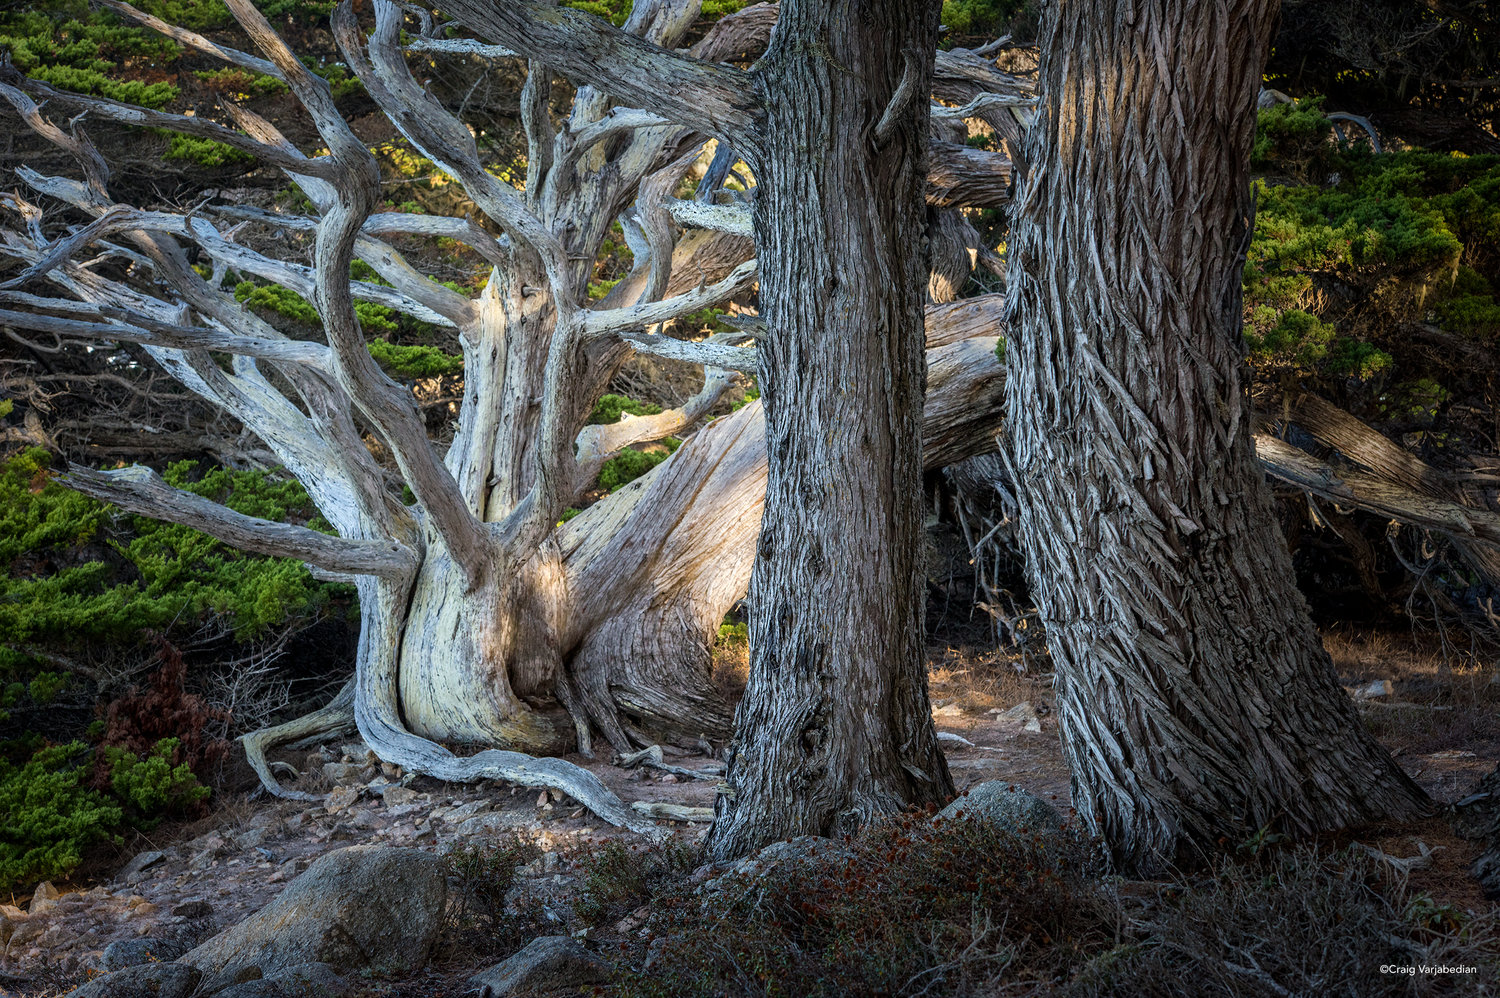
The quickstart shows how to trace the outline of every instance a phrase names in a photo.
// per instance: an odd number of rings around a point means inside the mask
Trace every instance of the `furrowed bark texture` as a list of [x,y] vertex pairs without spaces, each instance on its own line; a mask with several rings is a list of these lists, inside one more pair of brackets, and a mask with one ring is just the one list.
[[725,859],[796,834],[836,834],[911,804],[943,801],[953,787],[932,726],[922,657],[921,462],[923,299],[927,276],[922,248],[928,90],[938,10],[922,0],[791,1],[781,5],[780,20],[756,79],[766,100],[755,227],[762,277],[762,312],[772,333],[760,343],[768,474],[764,516],[750,586],[750,677],[738,714],[727,791],[718,798],[709,852]]
[[1053,5],[1041,44],[1041,106],[1026,142],[1011,272],[1011,338],[1007,348],[1008,443],[1022,500],[1020,531],[1056,665],[1060,719],[1077,805],[1123,864],[1148,869],[1176,859],[1186,848],[1242,838],[1264,827],[1306,833],[1424,812],[1428,800],[1362,727],[1308,618],[1251,444],[1249,403],[1243,380],[1240,274],[1253,213],[1247,166],[1255,122],[1254,103],[1277,6],[1274,0],[1137,0],[1110,6],[1066,0]]

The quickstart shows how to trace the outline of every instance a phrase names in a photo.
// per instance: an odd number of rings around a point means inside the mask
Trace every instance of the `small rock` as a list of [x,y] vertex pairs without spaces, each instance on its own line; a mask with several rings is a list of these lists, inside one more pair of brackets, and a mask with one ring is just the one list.
[[537,938],[511,957],[469,979],[481,998],[504,998],[511,995],[543,990],[557,990],[606,981],[612,972],[608,963],[586,949],[571,936],[548,936]]
[[493,837],[515,828],[522,821],[520,817],[501,812],[493,812],[472,817],[459,824],[455,830],[459,838],[478,837]]
[[116,876],[117,880],[129,883],[131,878],[140,875],[147,869],[163,861],[166,857],[166,852],[158,850],[151,850],[138,853],[120,869]]
[[468,819],[491,809],[491,801],[483,799],[478,799],[467,803],[444,813],[441,816],[444,821],[450,824],[457,825]]
[[353,805],[362,796],[363,786],[349,786],[341,785],[334,788],[328,796],[326,804],[330,811],[343,810]]
[[1377,680],[1360,687],[1350,690],[1351,696],[1357,700],[1367,700],[1391,696],[1393,692],[1393,686],[1390,680]]
[[267,837],[267,833],[265,827],[255,827],[245,831],[234,837],[234,843],[241,851],[253,849],[262,845]]
[[229,844],[222,835],[217,832],[211,832],[187,842],[186,848],[191,852],[207,852],[217,856],[222,855],[229,850]]
[[117,971],[97,978],[69,994],[68,998],[187,998],[197,989],[202,973],[192,967],[174,963],[149,963]]
[[57,901],[60,895],[54,886],[50,882],[42,881],[35,889],[28,908],[28,913],[34,916],[48,912],[57,907]]
[[361,785],[373,778],[373,773],[366,775],[367,768],[363,763],[349,762],[345,763],[327,763],[322,766],[323,775],[331,782],[340,786]]
[[373,811],[365,810],[359,810],[352,815],[348,822],[350,828],[362,830],[376,829],[382,825],[382,821]]
[[1000,825],[1015,831],[1061,833],[1064,829],[1064,818],[1054,807],[1038,797],[1003,781],[989,781],[971,788],[966,795],[956,799],[938,813],[937,819],[979,821]]
[[962,707],[955,703],[936,708],[932,712],[933,716],[937,718],[953,718],[963,716],[964,712]]
[[410,804],[416,800],[418,796],[416,792],[404,787],[393,784],[382,788],[381,794],[387,808],[396,807]]
[[642,905],[617,923],[615,927],[616,931],[622,934],[627,934],[640,928],[646,921],[649,914],[649,906]]
[[1023,701],[997,715],[997,720],[1025,724],[1039,720],[1039,715],[1030,701]]
[[201,899],[190,899],[178,904],[171,908],[170,913],[175,916],[187,918],[200,918],[207,917],[213,914],[213,908],[209,903]]
[[235,985],[217,994],[217,998],[337,998],[347,993],[350,987],[349,983],[326,963],[308,963],[291,967],[268,977]]
[[187,949],[179,943],[166,939],[142,937],[134,939],[115,941],[104,948],[99,963],[105,972],[112,972],[143,964],[174,960]]

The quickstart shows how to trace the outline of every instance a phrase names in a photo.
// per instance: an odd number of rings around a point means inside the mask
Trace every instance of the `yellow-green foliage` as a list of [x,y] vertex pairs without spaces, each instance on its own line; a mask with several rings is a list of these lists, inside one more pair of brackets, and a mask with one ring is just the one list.
[[991,34],[1003,28],[1027,6],[1027,0],[944,0],[941,11],[941,23],[953,33],[960,35]]
[[1274,175],[1318,179],[1317,183],[1296,184],[1264,179],[1256,181],[1256,227],[1245,265],[1245,339],[1253,361],[1310,377],[1379,382],[1402,368],[1400,325],[1423,320],[1468,337],[1490,339],[1500,333],[1500,306],[1494,294],[1500,242],[1500,157],[1448,155],[1417,150],[1376,155],[1362,146],[1346,149],[1332,141],[1330,125],[1316,99],[1260,111],[1255,166]]
[[172,760],[178,746],[178,739],[166,738],[159,741],[147,756],[139,757],[121,748],[107,747],[102,749],[110,774],[110,785],[114,795],[136,815],[135,823],[142,828],[152,827],[168,814],[181,814],[210,795],[209,789],[201,785],[185,761],[173,767]]
[[[398,378],[413,379],[452,375],[462,371],[462,358],[431,345],[395,343],[373,338],[368,344],[369,352],[387,372]],[[277,285],[259,285],[252,281],[242,281],[234,289],[236,299],[263,314],[269,313],[309,326],[321,326],[321,319],[313,305],[295,292]],[[435,327],[378,304],[367,302],[356,302],[355,310],[363,331],[369,336],[397,336],[403,338],[429,338],[436,332]],[[368,266],[359,260],[350,270],[354,279],[382,283]]]
[[252,309],[262,309],[310,325],[319,325],[321,320],[314,306],[295,292],[278,285],[259,285],[252,281],[245,280],[236,285],[234,292],[236,299]]
[[40,880],[68,876],[81,862],[92,845],[121,840],[117,832],[126,824],[148,831],[168,815],[184,813],[211,794],[184,763],[173,766],[171,761],[179,743],[175,738],[162,739],[145,758],[113,746],[102,749],[109,774],[109,794],[92,789],[87,783],[94,756],[86,744],[78,741],[37,749],[19,766],[0,754],[0,890],[24,888]]
[[89,754],[85,744],[76,742],[40,749],[19,767],[0,756],[0,890],[26,888],[40,880],[65,876],[79,865],[87,848],[97,843],[116,839],[114,831],[122,822],[123,810],[100,793],[84,785]]
[[462,358],[447,353],[436,347],[419,345],[399,345],[380,340],[374,340],[368,343],[369,352],[383,368],[394,376],[407,379],[413,379],[445,376],[459,373],[463,367]]
[[164,158],[170,160],[183,160],[205,167],[212,168],[254,163],[254,157],[231,146],[214,140],[179,134],[172,134]]
[[[57,87],[159,109],[177,100],[181,89],[172,82],[160,80],[148,83],[130,76],[133,64],[168,70],[184,55],[181,47],[160,34],[107,11],[93,9],[86,0],[53,0],[44,4],[8,4],[0,9],[0,46],[20,71]],[[223,0],[139,0],[136,6],[175,25],[199,32],[214,32],[228,28],[233,21]],[[290,20],[306,25],[327,17],[334,4],[320,0],[258,0],[256,5],[274,21]],[[256,97],[276,91],[274,79],[254,78],[240,70],[229,70],[250,80],[242,90]],[[341,83],[348,71],[337,67]]]
[[593,14],[609,21],[616,26],[622,26],[628,18],[633,8],[633,0],[564,0],[563,6]]
[[650,445],[645,449],[640,450],[628,448],[606,461],[601,469],[598,480],[599,488],[612,492],[647,473],[665,460],[680,445],[680,441],[669,438],[660,444]]
[[[633,0],[565,0],[561,5],[597,15],[617,26],[623,26],[633,10]],[[749,4],[752,0],[704,0],[701,9],[701,17],[710,20],[715,20],[736,12]]]
[[606,394],[599,399],[588,421],[591,424],[612,424],[618,422],[623,414],[627,413],[634,416],[652,415],[661,413],[661,407],[651,403],[642,402],[617,394]]

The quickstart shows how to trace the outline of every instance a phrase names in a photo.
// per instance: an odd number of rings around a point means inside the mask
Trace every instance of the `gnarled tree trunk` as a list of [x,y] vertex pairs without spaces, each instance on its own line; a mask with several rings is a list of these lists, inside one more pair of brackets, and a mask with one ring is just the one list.
[[749,590],[751,676],[738,712],[726,790],[719,798],[708,847],[715,857],[730,858],[791,835],[846,832],[877,815],[950,797],[952,784],[932,726],[924,666],[920,413],[923,394],[922,301],[928,275],[922,250],[928,90],[938,11],[932,3],[787,0],[757,78],[766,99],[754,227],[763,276],[762,309],[771,333],[760,345],[769,468],[764,518]]
[[1423,812],[1427,798],[1362,727],[1308,618],[1252,447],[1241,337],[1241,269],[1254,213],[1247,173],[1256,95],[1277,6],[1274,0],[1138,0],[1109,6],[1066,0],[1052,5],[1041,44],[1041,107],[1027,138],[1011,264],[1012,335],[1007,346],[1008,446],[1021,499],[1020,533],[1056,667],[1059,711],[1076,804],[1122,863],[1148,868],[1172,861],[1183,848],[1243,839],[1262,828],[1304,833]]
[[[194,526],[247,550],[307,561],[322,577],[357,582],[363,618],[355,680],[317,719],[248,736],[251,761],[276,793],[263,752],[278,741],[353,720],[382,759],[450,780],[500,778],[562,789],[614,823],[646,827],[587,771],[548,756],[601,735],[622,752],[644,741],[727,736],[729,711],[708,677],[708,646],[748,581],[771,457],[776,572],[756,591],[790,612],[810,603],[821,617],[763,618],[764,669],[782,656],[804,673],[783,691],[764,673],[755,690],[814,723],[775,728],[763,745],[811,754],[785,760],[800,787],[820,783],[807,829],[825,831],[838,816],[940,798],[950,787],[930,724],[920,654],[920,434],[923,430],[922,231],[931,15],[918,30],[870,4],[859,56],[827,12],[802,11],[779,60],[785,69],[762,94],[754,75],[715,61],[760,44],[773,12],[754,8],[719,22],[687,57],[673,50],[699,13],[698,0],[638,0],[623,32],[590,15],[534,0],[444,4],[484,40],[409,38],[405,9],[389,0],[337,7],[331,27],[348,64],[391,125],[462,187],[486,221],[379,212],[379,173],[371,152],[340,114],[327,83],[308,71],[250,0],[227,1],[259,55],[231,49],[114,5],[208,55],[284,83],[318,130],[318,153],[307,155],[256,114],[227,105],[228,124],[62,92],[0,67],[0,93],[32,128],[77,159],[84,181],[19,171],[23,182],[91,219],[65,235],[16,194],[2,202],[27,220],[0,240],[23,273],[0,286],[0,323],[107,342],[138,343],[183,386],[251,429],[306,490],[338,535],[251,518],[167,485],[145,468],[71,472],[69,485],[130,510]],[[58,108],[222,141],[284,171],[313,205],[305,216],[208,201],[186,214],[113,202],[107,165],[81,131],[67,132],[49,117]],[[753,198],[776,263],[767,423],[755,404],[697,431],[656,471],[559,525],[611,454],[695,427],[757,358],[744,335],[697,343],[660,335],[660,324],[749,293],[758,275],[745,234]],[[992,299],[934,312],[926,425],[931,460],[957,460],[990,444],[999,410]],[[406,45],[442,53],[514,59],[500,44],[531,55],[522,103],[528,166],[524,190],[494,174],[471,128],[415,80]],[[465,362],[458,430],[444,455],[435,450],[414,397],[374,365],[354,305],[357,298],[457,331]],[[703,388],[679,408],[606,426],[585,426],[598,398],[633,350],[703,364]],[[421,274],[388,237],[458,239],[493,266],[485,289],[473,300]],[[276,283],[306,298],[319,314],[326,341],[290,339],[223,291],[230,274]],[[709,183],[692,203],[671,197],[709,135],[780,185],[733,198]],[[634,271],[601,302],[588,299],[588,282],[603,239],[617,218],[634,253]],[[925,195],[946,203],[1007,170],[1002,158],[955,147],[961,163]],[[314,264],[264,254],[239,235],[246,226],[302,241]],[[79,265],[84,248],[108,237],[129,244],[130,267]],[[579,83],[567,121],[553,121],[546,99],[553,71]],[[745,810],[740,841],[780,834]],[[674,241],[677,216],[722,231]],[[355,258],[373,268],[381,282],[349,279]],[[187,245],[212,267],[208,279],[188,265]],[[830,105],[795,104],[818,87]],[[805,517],[816,517],[812,545],[802,546]],[[821,160],[804,164],[798,149],[816,146]],[[782,576],[801,588],[772,598]],[[20,289],[49,283],[58,298]]]

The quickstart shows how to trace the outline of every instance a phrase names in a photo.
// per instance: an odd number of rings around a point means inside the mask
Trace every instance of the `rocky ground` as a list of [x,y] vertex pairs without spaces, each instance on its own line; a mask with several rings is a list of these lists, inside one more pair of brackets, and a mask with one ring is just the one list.
[[[562,935],[572,929],[567,901],[579,877],[579,858],[605,838],[633,837],[600,823],[580,806],[536,789],[489,783],[472,786],[449,786],[378,763],[357,740],[336,742],[285,759],[302,774],[291,786],[327,795],[314,803],[246,797],[220,799],[212,817],[144,845],[115,871],[84,882],[39,885],[31,895],[0,906],[0,934],[6,936],[0,968],[0,995],[51,998],[99,975],[140,960],[144,952],[168,961],[257,913],[322,856],[353,845],[407,847],[442,857],[455,847],[517,835],[537,846],[537,857],[521,868],[516,890],[540,900],[540,909]],[[1070,798],[1046,676],[1019,676],[1008,659],[937,649],[932,664],[934,715],[956,784],[961,789],[996,780],[1025,788],[1067,813]],[[1334,646],[1345,678],[1408,769],[1441,801],[1455,800],[1493,767],[1500,750],[1496,731],[1468,715],[1474,710],[1495,711],[1492,698],[1447,696],[1448,703],[1412,701],[1402,691],[1432,693],[1416,666],[1381,677],[1363,647]],[[722,765],[707,756],[668,748],[625,766],[575,757],[628,802],[710,809]],[[1411,875],[1430,879],[1432,890],[1467,908],[1488,904],[1465,869],[1473,850],[1434,823],[1420,845],[1411,829],[1372,832],[1367,841],[1387,855],[1410,858],[1438,846],[1433,862],[1419,863]],[[484,968],[450,946],[444,958],[416,974],[375,966],[346,986],[361,994],[436,995],[469,991],[468,977]],[[706,811],[688,811],[693,820],[669,823],[677,840],[692,844],[707,834]],[[1464,749],[1433,738],[1456,726],[1472,736]]]

